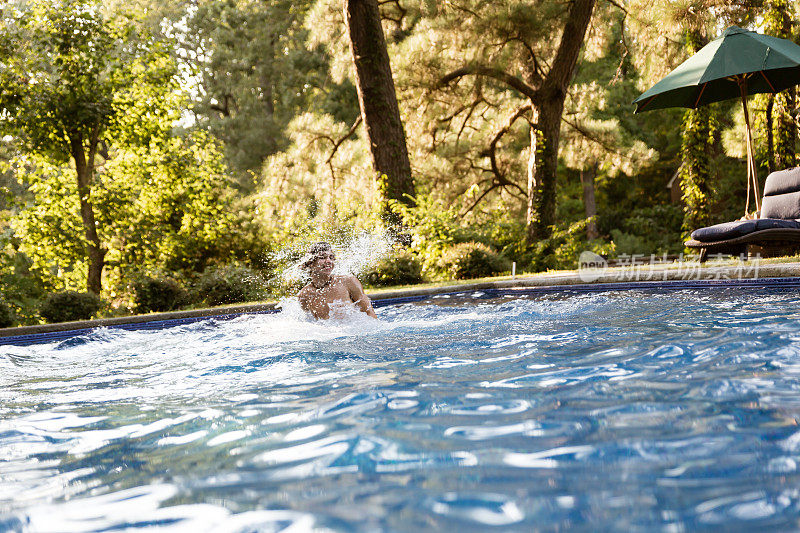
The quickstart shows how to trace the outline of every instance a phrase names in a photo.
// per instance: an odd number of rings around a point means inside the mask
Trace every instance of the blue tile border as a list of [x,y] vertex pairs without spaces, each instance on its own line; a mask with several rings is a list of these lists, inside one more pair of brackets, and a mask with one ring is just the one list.
[[[445,287],[439,292],[428,292],[406,296],[379,298],[373,299],[373,307],[378,308],[399,304],[419,302],[437,296],[463,296],[483,299],[508,295],[528,295],[558,293],[592,293],[614,291],[643,290],[669,290],[743,288],[778,289],[800,289],[800,277],[784,277],[780,278],[652,281],[536,286],[492,287]],[[0,346],[22,346],[55,342],[86,334],[98,328],[111,328],[131,331],[138,330],[158,330],[208,320],[227,320],[245,315],[278,313],[280,309],[269,308],[258,310],[254,309],[218,314],[207,314],[200,316],[104,325],[84,328],[0,337]],[[479,292],[481,296],[473,296]]]
[[41,344],[60,341],[74,337],[87,334],[99,328],[111,328],[131,331],[138,330],[158,330],[208,320],[229,320],[247,314],[268,314],[280,312],[276,309],[267,309],[267,310],[199,316],[171,319],[119,324],[103,325],[92,327],[23,335],[0,337],[0,346],[6,345],[23,346],[34,344]]
[[775,278],[728,280],[685,280],[641,282],[582,284],[539,286],[532,287],[482,288],[463,289],[432,294],[424,294],[373,301],[373,306],[377,308],[390,305],[418,302],[439,295],[468,295],[479,292],[486,294],[480,298],[488,298],[509,295],[559,293],[563,292],[574,293],[584,293],[633,290],[675,290],[743,287],[777,289],[783,288],[788,289],[795,288],[800,290],[800,278]]

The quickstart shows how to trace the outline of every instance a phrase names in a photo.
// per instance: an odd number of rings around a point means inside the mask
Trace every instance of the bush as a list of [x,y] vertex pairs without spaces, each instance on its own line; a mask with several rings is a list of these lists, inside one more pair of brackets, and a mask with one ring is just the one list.
[[207,304],[212,306],[259,300],[264,299],[267,295],[265,279],[258,272],[245,266],[233,265],[228,265],[220,267],[214,267],[206,270],[201,276],[196,286],[196,291],[199,297]]
[[681,237],[683,214],[681,206],[670,204],[638,208],[628,211],[611,211],[598,217],[598,224],[602,233],[610,236],[615,245],[617,254],[645,254],[680,253],[683,249],[683,241]]
[[536,242],[530,249],[530,259],[526,261],[533,271],[544,271],[550,269],[577,269],[580,255],[583,251],[590,251],[605,256],[611,254],[615,249],[613,243],[609,243],[601,239],[597,239],[590,241],[586,241],[586,229],[588,218],[571,223],[563,223],[553,227],[550,237]]
[[399,203],[393,203],[392,207],[400,213],[404,224],[412,233],[412,250],[421,263],[423,275],[427,277],[439,277],[442,273],[443,255],[454,246],[461,243],[483,243],[502,257],[522,263],[526,248],[526,227],[523,214],[518,211],[517,202],[506,203],[501,201],[485,212],[474,210],[466,216],[462,213],[464,206],[457,202],[449,202],[444,199],[424,194],[415,198],[416,202],[412,208]]
[[134,312],[141,313],[170,311],[189,304],[189,294],[176,280],[169,278],[158,278],[143,276],[133,282],[134,300]]
[[380,261],[375,267],[365,273],[365,280],[370,284],[374,286],[405,285],[416,284],[422,282],[422,264],[413,254],[408,251],[402,251]]
[[[39,309],[46,292],[43,287],[41,280],[31,272],[32,262],[28,256],[7,246],[6,250],[0,249],[0,288],[1,299],[10,307],[13,312],[14,321],[18,324],[34,324],[39,322]],[[4,245],[0,234],[0,248]]]
[[13,326],[16,322],[15,318],[15,314],[10,305],[0,299],[0,328],[5,328]]
[[50,323],[89,319],[104,306],[104,301],[98,296],[92,293],[83,293],[75,291],[67,291],[51,294],[45,299],[40,308],[40,315]]
[[497,254],[485,244],[473,242],[467,242],[458,244],[446,250],[439,262],[439,268],[455,279],[465,279],[489,276],[510,270],[510,264],[508,260]]

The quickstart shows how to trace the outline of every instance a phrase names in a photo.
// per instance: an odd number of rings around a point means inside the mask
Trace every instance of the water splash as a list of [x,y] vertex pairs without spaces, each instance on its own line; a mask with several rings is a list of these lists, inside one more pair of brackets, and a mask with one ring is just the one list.
[[378,234],[362,233],[346,244],[341,250],[337,250],[337,259],[334,273],[358,275],[377,264],[381,260],[390,254],[393,243],[387,234]]
[[358,277],[390,254],[395,243],[393,238],[385,231],[376,231],[370,232],[364,231],[342,236],[323,235],[316,238],[305,238],[283,248],[272,255],[273,262],[277,265],[276,274],[273,279],[284,286],[291,286],[302,282],[308,279],[308,274],[300,267],[308,257],[306,252],[314,242],[323,241],[329,242],[336,256],[333,274],[344,275],[348,274]]

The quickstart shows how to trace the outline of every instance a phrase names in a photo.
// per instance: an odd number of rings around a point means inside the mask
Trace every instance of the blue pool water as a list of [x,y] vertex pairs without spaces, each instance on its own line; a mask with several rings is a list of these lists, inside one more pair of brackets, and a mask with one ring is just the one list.
[[380,322],[361,315],[329,323],[305,321],[291,303],[283,313],[195,323],[158,331],[99,330],[54,344],[0,347],[0,531],[364,531],[611,530],[644,531],[799,529],[800,521],[800,291],[732,287],[714,290],[626,291],[591,294],[510,295],[479,299],[451,295],[378,309]]

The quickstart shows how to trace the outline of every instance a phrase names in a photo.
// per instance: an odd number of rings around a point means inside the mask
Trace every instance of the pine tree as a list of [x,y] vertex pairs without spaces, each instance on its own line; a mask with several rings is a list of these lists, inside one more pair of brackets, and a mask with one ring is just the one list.
[[414,195],[414,189],[404,130],[400,115],[390,63],[380,17],[377,0],[345,0],[345,16],[355,69],[355,76],[362,118],[367,133],[374,169],[379,177],[379,187],[385,204],[384,213],[392,225],[396,222],[391,215],[389,200],[395,200],[407,204]]
[[[548,236],[555,221],[558,150],[563,109],[594,6],[595,0],[574,0],[568,3],[555,2],[497,1],[453,1],[437,7],[425,6],[420,11],[429,18],[415,27],[416,36],[408,39],[415,48],[409,57],[421,60],[415,68],[422,68],[419,79],[410,81],[423,87],[428,82],[427,97],[434,102],[422,104],[429,113],[439,113],[438,118],[428,119],[435,136],[431,144],[443,154],[450,152],[464,161],[464,168],[483,168],[479,155],[489,159],[489,185],[486,190],[501,188],[512,190],[522,188],[526,197],[526,231],[528,244]],[[500,144],[517,146],[515,123],[527,121],[527,187],[522,187],[496,161]],[[484,148],[471,155],[461,147],[477,142],[478,132],[484,140]]]

